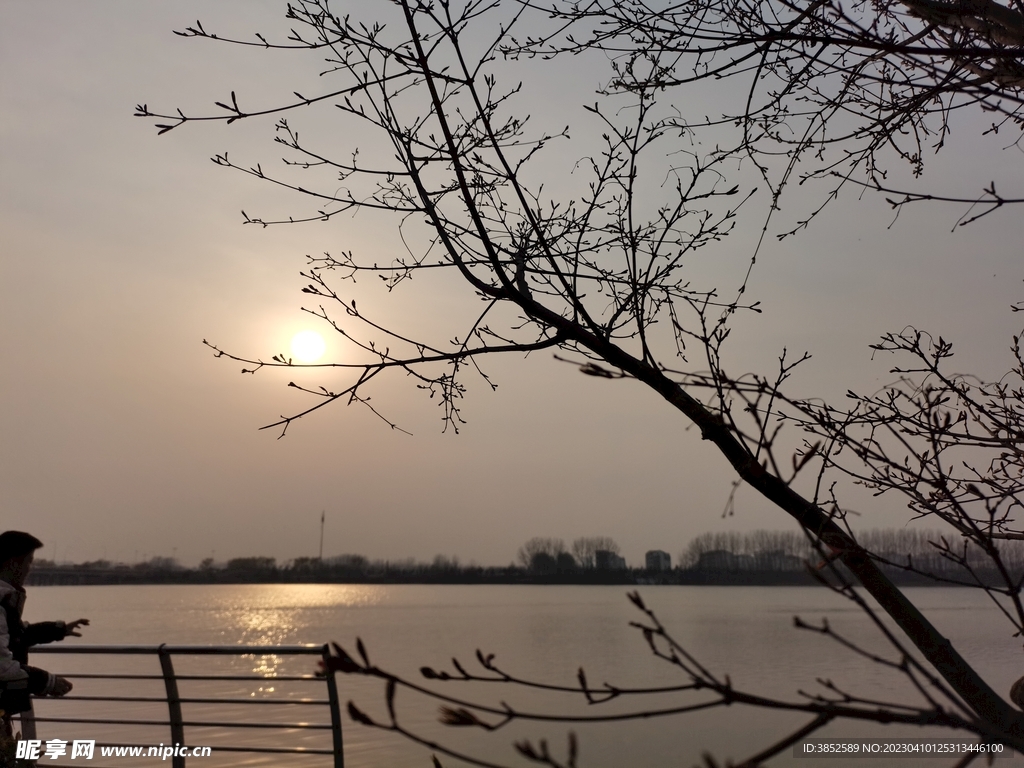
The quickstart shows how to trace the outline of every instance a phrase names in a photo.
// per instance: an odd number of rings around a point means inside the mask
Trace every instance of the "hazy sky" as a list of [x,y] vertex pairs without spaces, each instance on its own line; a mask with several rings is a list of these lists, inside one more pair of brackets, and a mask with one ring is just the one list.
[[[589,378],[545,353],[488,362],[498,392],[471,380],[462,434],[442,434],[439,408],[399,377],[373,391],[374,402],[414,436],[393,432],[362,409],[335,407],[293,426],[286,438],[257,428],[304,403],[282,375],[239,376],[239,365],[214,358],[201,339],[265,359],[285,349],[293,333],[316,325],[301,312],[304,254],[345,249],[389,255],[394,236],[368,217],[268,230],[242,225],[240,212],[289,214],[301,204],[209,162],[216,151],[267,164],[281,155],[272,143],[272,124],[191,126],[157,138],[152,122],[131,117],[135,103],[202,113],[234,89],[246,104],[270,105],[277,94],[319,89],[315,54],[281,59],[173,36],[199,17],[210,30],[281,32],[284,2],[262,0],[157,3],[0,0],[0,393],[0,527],[28,529],[47,542],[42,557],[127,560],[172,554],[189,564],[205,557],[316,555],[321,510],[326,510],[325,556],[354,551],[375,558],[430,558],[440,553],[488,564],[509,563],[522,542],[533,536],[611,535],[633,564],[651,547],[677,554],[691,537],[711,529],[791,528],[787,517],[742,490],[733,519],[721,520],[731,474],[679,415],[637,384]],[[959,368],[995,377],[1009,367],[1009,337],[1020,329],[1008,305],[1024,298],[1020,211],[1005,211],[951,234],[960,207],[906,210],[895,225],[883,199],[843,194],[807,232],[764,249],[750,291],[765,313],[738,321],[731,355],[737,370],[767,369],[783,346],[815,355],[795,385],[800,394],[837,396],[849,388],[871,391],[890,379],[885,360],[872,361],[868,345],[882,333],[912,324],[941,334],[957,344]],[[996,177],[1005,193],[1023,165],[1005,137],[977,138],[984,116],[958,122],[948,150],[930,165],[925,178],[937,188],[971,193]],[[555,124],[578,115],[606,74],[590,65],[524,66],[524,109]],[[405,326],[441,333],[463,287],[423,284],[409,299],[360,286],[360,302]],[[727,281],[744,269],[766,201],[750,206],[751,218],[698,267]],[[899,502],[855,497],[864,527],[905,523]],[[555,149],[555,162],[572,162],[584,151],[572,142]],[[345,152],[354,137],[311,123]]]

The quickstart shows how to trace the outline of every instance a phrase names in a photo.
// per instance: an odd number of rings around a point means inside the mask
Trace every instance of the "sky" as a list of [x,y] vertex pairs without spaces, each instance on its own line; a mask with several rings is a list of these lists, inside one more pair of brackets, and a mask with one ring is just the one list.
[[[341,249],[390,257],[397,247],[393,224],[366,216],[275,229],[242,225],[241,209],[253,215],[301,210],[301,202],[209,162],[222,150],[255,163],[277,159],[271,124],[189,126],[158,137],[151,121],[131,117],[136,103],[200,113],[235,89],[244,104],[270,105],[278,96],[321,88],[316,56],[273,57],[172,35],[199,18],[209,30],[281,32],[284,3],[265,0],[153,3],[0,0],[0,395],[0,527],[29,530],[46,542],[41,558],[137,562],[160,554],[193,564],[206,557],[272,556],[282,561],[318,553],[321,513],[325,514],[324,556],[351,552],[386,559],[456,556],[463,562],[506,565],[532,536],[612,536],[633,565],[654,547],[677,555],[691,538],[708,530],[790,529],[789,518],[741,488],[733,517],[722,518],[732,474],[681,416],[635,382],[589,378],[547,352],[487,361],[497,391],[471,380],[460,434],[442,430],[439,408],[399,377],[373,390],[374,403],[412,435],[392,430],[364,409],[335,406],[295,424],[284,438],[260,427],[306,403],[275,371],[242,377],[237,363],[216,359],[202,341],[263,359],[285,350],[296,331],[323,328],[302,312],[305,255]],[[762,303],[764,313],[737,320],[730,354],[736,370],[769,370],[783,347],[814,355],[793,384],[802,395],[838,397],[849,388],[870,392],[894,378],[867,347],[882,333],[914,324],[955,342],[957,368],[995,379],[1011,366],[1009,347],[1020,321],[1008,308],[1022,296],[1021,230],[1017,211],[1003,210],[967,228],[953,227],[963,208],[935,205],[908,209],[896,220],[882,198],[845,191],[804,233],[763,247],[748,295]],[[1023,158],[1004,136],[979,137],[985,115],[957,121],[946,150],[928,164],[925,180],[936,189],[974,192],[997,177],[1009,193]],[[523,109],[554,126],[578,118],[606,73],[590,61],[522,64]],[[443,335],[466,305],[465,287],[426,279],[407,295],[358,286],[359,303],[404,327]],[[764,212],[762,195],[737,231],[694,269],[727,283],[745,270]],[[852,494],[862,527],[903,526],[908,517],[898,500]],[[311,117],[307,129],[346,152],[361,139]],[[586,133],[553,149],[552,167],[570,167],[586,150]],[[782,209],[786,217],[813,201],[814,190],[800,190]],[[328,337],[328,357],[347,353],[339,340]]]

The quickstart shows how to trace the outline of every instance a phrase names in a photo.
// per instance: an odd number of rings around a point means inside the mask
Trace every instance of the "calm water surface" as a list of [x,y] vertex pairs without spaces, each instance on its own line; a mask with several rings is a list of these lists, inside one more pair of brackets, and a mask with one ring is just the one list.
[[[471,667],[477,649],[495,654],[496,662],[511,674],[571,686],[581,665],[593,685],[603,682],[625,686],[668,685],[685,682],[678,672],[650,654],[639,632],[628,623],[642,617],[626,598],[625,587],[589,586],[267,585],[32,587],[25,616],[29,620],[91,618],[85,637],[65,642],[100,644],[295,644],[337,641],[353,652],[357,636],[363,639],[373,663],[421,682],[420,666],[451,670],[452,656]],[[641,595],[679,642],[711,672],[728,676],[739,690],[799,700],[801,692],[821,691],[820,678],[868,699],[916,702],[915,694],[891,671],[865,662],[827,637],[793,628],[794,615],[815,623],[826,617],[833,628],[864,648],[892,657],[892,652],[859,609],[823,588],[673,587],[640,587]],[[739,706],[624,724],[571,726],[580,738],[580,768],[623,766],[690,768],[708,751],[721,761],[745,759],[811,718]],[[1021,644],[983,596],[968,589],[907,589],[908,594],[1001,695],[1024,671]],[[397,707],[402,723],[418,733],[504,764],[523,765],[511,745],[517,740],[547,738],[555,754],[564,757],[568,726],[518,723],[490,734],[438,725],[436,704],[400,694]],[[270,675],[269,680],[225,687],[220,694],[235,697],[311,696],[310,689],[273,681],[272,675],[309,673],[311,659],[250,658],[176,660],[178,673],[224,670]],[[430,751],[390,733],[357,725],[344,717],[346,766],[430,767]],[[541,695],[495,684],[467,686],[450,682],[444,690],[457,696],[553,714],[601,712],[580,704],[576,697]],[[370,680],[339,675],[342,701],[353,700],[377,719],[386,720],[382,686]],[[834,737],[945,736],[920,729],[844,723],[818,733]],[[298,761],[220,754],[189,766],[324,765],[315,758]],[[57,671],[114,670],[109,659],[41,655],[36,662]],[[252,737],[254,743],[288,746],[311,742],[309,734],[263,731]],[[48,724],[41,737],[117,738],[104,732]],[[216,746],[223,734],[211,729],[186,732],[190,743]],[[68,715],[72,702],[44,702],[39,714]],[[700,694],[651,701],[656,708],[697,702]],[[784,755],[772,764],[812,767],[826,763]],[[108,683],[81,681],[75,693],[104,693]],[[152,657],[128,660],[131,671],[154,672]],[[160,719],[137,704],[120,714],[145,719]],[[203,717],[229,719],[237,708],[223,706],[220,711],[203,710]],[[953,765],[954,760],[911,759],[905,766]],[[296,718],[259,707],[268,723]],[[859,759],[838,764],[866,768],[886,762]],[[996,766],[1024,765],[1024,759],[998,760]],[[152,744],[167,741],[166,732],[154,731]],[[121,760],[122,764],[145,765],[145,760]],[[161,695],[158,686],[141,695]],[[142,741],[137,732],[124,741]],[[462,765],[446,757],[445,766]]]

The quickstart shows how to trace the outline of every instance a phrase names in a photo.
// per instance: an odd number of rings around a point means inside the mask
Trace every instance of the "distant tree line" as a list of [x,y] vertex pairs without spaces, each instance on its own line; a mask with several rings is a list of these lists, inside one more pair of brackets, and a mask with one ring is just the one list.
[[708,532],[692,539],[684,550],[680,553],[678,561],[680,568],[694,568],[708,562],[709,557],[715,553],[727,553],[736,557],[747,556],[756,558],[772,552],[805,560],[811,557],[812,550],[805,536],[798,532],[788,531],[757,530],[748,532],[729,531],[725,532]]
[[599,572],[597,568],[598,553],[603,551],[618,556],[619,545],[608,537],[583,537],[573,541],[570,552],[563,540],[537,537],[525,543],[518,553],[519,564],[512,563],[507,566],[483,566],[473,563],[463,564],[457,556],[438,555],[426,563],[412,558],[396,560],[372,560],[360,554],[344,554],[326,558],[302,557],[280,563],[273,557],[261,556],[238,557],[219,563],[207,557],[195,568],[184,567],[173,558],[156,557],[131,565],[102,560],[60,565],[44,560],[38,561],[30,579],[32,584],[181,583],[283,583],[324,582],[379,583],[502,583],[573,582],[632,583],[625,567]]
[[[810,584],[823,556],[797,531],[756,530],[747,532],[708,532],[693,538],[681,553],[674,570],[656,573],[625,566],[618,543],[607,536],[578,537],[569,545],[561,538],[533,537],[518,549],[515,563],[500,567],[464,564],[455,556],[438,555],[426,563],[412,559],[372,560],[360,554],[344,554],[327,558],[301,557],[281,563],[267,556],[238,557],[219,563],[208,557],[195,568],[187,568],[171,557],[154,557],[132,565],[101,560],[59,565],[44,559],[36,562],[30,584],[335,582],[402,583],[557,583]],[[873,529],[858,533],[856,538],[894,579],[913,584],[986,582],[992,578],[985,553],[960,539],[943,538],[936,531],[907,529]],[[1024,541],[1010,539],[999,544],[1002,563],[1019,577],[1024,575]]]
[[[896,576],[901,574],[914,580],[933,578],[968,584],[975,580],[985,581],[991,575],[990,559],[978,546],[963,539],[949,537],[931,529],[869,529],[855,534],[857,542],[877,560],[882,568]],[[679,567],[684,570],[731,570],[770,571],[805,569],[808,564],[813,567],[822,559],[821,553],[814,549],[802,533],[790,531],[757,530],[748,532],[711,532],[695,537],[679,555]],[[1000,556],[1008,571],[1024,576],[1024,540],[1007,540],[999,543]]]
[[579,537],[572,542],[571,550],[567,549],[563,540],[559,538],[551,538],[535,537],[526,542],[517,553],[518,564],[526,570],[537,573],[567,573],[579,570],[594,570],[597,566],[597,553],[602,551],[620,555],[620,547],[612,538],[602,536]]
[[218,563],[211,558],[204,559],[196,568],[187,568],[171,558],[155,558],[131,565],[100,560],[77,564],[57,564],[40,560],[30,575],[30,584],[39,585],[51,584],[168,583],[311,583],[315,582],[388,583],[501,583],[525,580],[523,570],[515,567],[483,567],[472,563],[463,565],[455,556],[438,555],[430,562],[420,562],[411,558],[399,560],[372,560],[356,553],[325,558],[303,557],[280,563],[275,558],[264,556],[241,557]]

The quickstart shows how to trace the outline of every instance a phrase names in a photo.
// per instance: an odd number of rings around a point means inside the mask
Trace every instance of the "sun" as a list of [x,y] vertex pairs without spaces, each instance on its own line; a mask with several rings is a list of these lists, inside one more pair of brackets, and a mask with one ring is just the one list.
[[302,330],[291,339],[291,350],[295,359],[302,363],[312,363],[320,359],[324,354],[326,347],[323,337],[314,330]]

